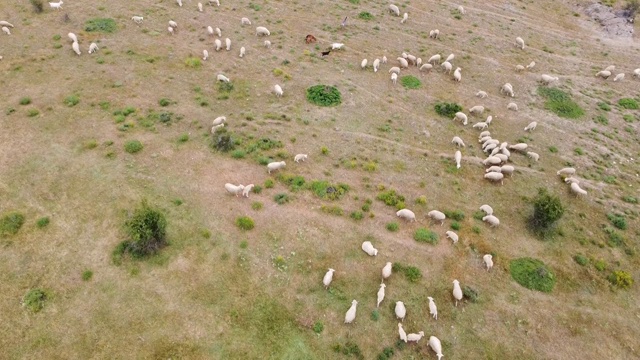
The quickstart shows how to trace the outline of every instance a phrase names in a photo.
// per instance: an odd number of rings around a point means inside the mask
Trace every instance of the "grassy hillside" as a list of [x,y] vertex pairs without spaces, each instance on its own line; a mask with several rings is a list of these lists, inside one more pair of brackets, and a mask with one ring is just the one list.
[[[388,11],[388,2],[358,0],[306,1],[225,1],[198,12],[195,0],[183,0],[183,8],[171,0],[90,2],[69,0],[61,10],[36,13],[30,2],[0,2],[0,19],[13,23],[12,34],[0,36],[0,206],[0,359],[172,358],[197,359],[394,359],[437,358],[426,343],[431,334],[442,340],[445,359],[518,359],[639,358],[638,286],[629,281],[640,279],[638,202],[639,170],[640,81],[632,76],[640,54],[637,39],[606,38],[572,1],[465,2],[465,15],[457,12],[458,3],[429,1],[397,3],[410,16],[405,25]],[[166,216],[168,246],[144,260],[112,255],[127,235],[125,224],[144,199]],[[517,171],[501,185],[484,181],[483,153],[472,125],[489,115],[494,116],[489,128],[493,137],[511,144],[524,142],[541,157],[537,162],[513,150],[510,162]],[[453,68],[462,67],[462,82],[455,82],[437,66],[429,73],[410,66],[394,86],[387,71],[404,51],[424,59],[454,53]],[[529,226],[539,187],[558,197],[565,210],[555,227],[538,236]],[[436,103],[459,103],[466,113],[474,105],[486,106],[483,116],[470,116],[467,127],[435,112]],[[307,101],[306,90],[315,85],[334,86],[341,94],[340,104],[326,108]],[[399,344],[394,302],[406,304],[405,331],[427,334],[418,344]],[[555,173],[565,166],[575,167],[587,196],[576,197]],[[381,268],[389,261],[395,264],[381,308],[375,308]],[[232,42],[232,50],[216,52],[206,26],[219,27]],[[224,183],[257,185],[247,199],[227,194]],[[478,207],[490,203],[501,224],[494,229],[482,222]],[[594,74],[612,64],[627,77],[621,82],[596,78]],[[464,139],[462,168],[455,169],[453,135]],[[465,300],[456,307],[451,291],[454,278],[465,288]],[[403,205],[416,213],[417,222],[407,223],[394,215]],[[442,226],[429,221],[426,214],[435,208],[449,215]],[[353,298],[359,301],[355,323],[342,324]],[[210,134],[211,121],[220,115],[228,118],[223,130]],[[546,90],[538,81],[542,73],[561,78]],[[286,168],[268,175],[266,163],[285,160]],[[380,253],[370,258],[359,247],[370,240]],[[78,35],[82,56],[72,52],[69,31]],[[429,317],[428,296],[438,304],[438,321]],[[375,74],[370,64],[384,55],[390,60]],[[498,91],[506,81],[514,85],[515,99]],[[328,268],[337,269],[327,290],[321,280]],[[482,256],[491,253],[495,265],[489,273],[483,266]],[[247,231],[236,224],[245,215],[256,225]],[[255,37],[255,26],[268,26],[271,36]],[[320,57],[334,42],[345,43],[345,48]],[[515,65],[537,62],[531,71],[515,72]],[[455,245],[444,235],[453,228],[461,238]],[[167,33],[168,20],[179,23],[174,36]],[[525,50],[514,47],[516,35],[526,40]],[[220,72],[232,80],[228,85],[215,81]],[[273,95],[275,83],[285,89],[283,98]],[[529,134],[522,128],[536,120],[538,128]],[[294,163],[294,155],[309,154],[307,162]],[[92,41],[101,48],[94,54],[86,54]],[[517,102],[519,112],[507,111],[508,102]],[[438,28],[441,37],[430,40],[429,31]],[[306,34],[315,35],[317,43],[305,44]],[[139,26],[130,19],[135,14],[145,18]],[[485,100],[474,96],[481,89],[490,95]],[[252,26],[241,26],[241,17],[250,18]],[[365,57],[370,65],[364,71],[359,66]],[[203,49],[209,50],[209,60],[201,60]],[[543,291],[527,290],[520,282]]]

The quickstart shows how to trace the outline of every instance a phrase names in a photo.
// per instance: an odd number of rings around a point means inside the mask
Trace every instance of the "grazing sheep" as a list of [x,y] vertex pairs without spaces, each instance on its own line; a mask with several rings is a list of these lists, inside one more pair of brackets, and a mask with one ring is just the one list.
[[444,223],[445,218],[446,220],[446,215],[443,213],[437,210],[432,210],[426,215],[429,217],[433,220],[436,221],[440,221],[441,223],[441,227]]
[[400,68],[398,67],[391,67],[388,72],[390,73],[394,73],[399,74],[400,72]]
[[89,47],[88,53],[90,54],[94,53],[99,50],[99,49],[96,43],[91,43]]
[[463,141],[460,137],[456,136],[454,136],[452,140],[452,144],[453,143],[457,146],[466,147]]
[[6,21],[2,20],[0,22],[0,26],[5,26],[7,27],[14,28],[14,25]]
[[638,68],[634,70],[633,75],[635,77],[636,77],[640,78],[640,68]]
[[564,182],[568,184],[573,183],[579,183],[579,179],[572,177],[568,177],[564,179]]
[[531,131],[535,130],[537,126],[537,123],[538,122],[534,121],[530,123],[524,128],[524,131]]
[[415,62],[416,67],[418,67],[418,68],[422,65],[423,61],[422,58],[417,58]]
[[296,154],[294,158],[294,162],[298,163],[298,162],[302,161],[304,162],[308,157],[308,155],[306,154]]
[[[484,145],[483,151],[485,152],[492,151],[492,154],[494,154],[493,149],[494,151],[497,147],[497,145],[495,144],[489,144],[485,146]],[[499,152],[499,147],[498,150]],[[497,154],[497,151],[496,152]]]
[[270,175],[271,171],[273,171],[278,170],[285,167],[286,165],[285,161],[280,161],[282,162],[272,162],[267,164],[268,172]]
[[214,34],[214,32],[213,27],[209,26],[207,26],[207,33],[211,36],[215,35]]
[[509,158],[510,157],[504,154],[498,153],[499,154],[495,154],[494,157],[496,157],[500,159],[502,163],[503,162],[507,162]]
[[529,144],[523,143],[519,143],[517,144],[516,144],[508,146],[508,149],[522,152],[527,149],[528,145]]
[[534,152],[527,152],[526,155],[530,158],[531,158],[535,161],[537,162],[539,159],[539,154],[538,154]]
[[407,335],[403,328],[402,324],[400,323],[398,323],[398,330],[400,339],[406,343],[408,339],[407,340]]
[[213,124],[214,126],[222,124],[222,123],[226,122],[226,117],[224,116],[220,116],[213,120],[212,126]]
[[362,243],[361,247],[364,252],[371,256],[376,256],[378,252],[378,250],[374,248],[371,242],[370,241],[366,241]]
[[396,15],[394,16],[400,16],[400,11],[398,7],[399,6],[393,5],[395,4],[390,4],[389,7],[389,11],[394,14]]
[[270,35],[270,31],[265,27],[259,26],[261,27],[256,27],[256,36],[268,36]]
[[490,224],[492,228],[493,227],[497,227],[500,223],[499,219],[496,216],[492,215],[487,215],[482,218],[482,221],[484,221]]
[[501,88],[500,93],[504,93],[512,97],[516,97],[515,96],[512,85],[509,83],[505,83]]
[[501,163],[502,163],[502,159],[496,156],[489,156],[489,157],[484,160],[483,159],[483,164],[486,165],[497,165]]
[[328,288],[328,287],[332,281],[333,275],[333,274],[335,271],[334,269],[330,268],[329,268],[323,278],[323,284],[325,287],[325,289]]
[[452,69],[452,64],[447,61],[444,62],[440,65],[445,69],[444,72],[447,73],[451,73]]
[[515,170],[515,168],[513,166],[509,165],[503,165],[500,172],[503,174],[506,174],[513,175],[513,173]]
[[535,68],[536,63],[533,61],[528,65],[526,67],[527,70],[531,70],[534,66]]
[[199,12],[203,12],[203,7],[202,3],[198,2],[197,6],[199,11]]
[[560,78],[552,76],[546,74],[542,74],[541,77],[540,81],[545,85],[549,85],[551,83],[555,81],[559,81],[557,80]]
[[483,99],[488,97],[488,94],[484,91],[478,91],[475,96]]
[[344,44],[342,43],[332,43],[331,46],[331,50],[339,50],[344,48]]
[[408,334],[407,337],[407,341],[412,342],[414,341],[417,342],[424,336],[424,332],[422,331],[421,330],[418,334],[412,333]]
[[427,72],[431,70],[433,67],[433,65],[428,63],[421,65],[419,69],[421,71],[427,71]]
[[522,49],[526,48],[525,47],[525,43],[524,41],[521,37],[517,37],[516,40],[515,46],[520,47]]
[[442,55],[436,54],[429,58],[428,63],[435,63],[440,64],[441,56]]
[[381,282],[380,287],[377,293],[377,307],[379,307],[380,303],[384,300],[385,294],[385,288],[386,286],[383,282],[382,284]]
[[442,348],[440,340],[436,337],[434,336],[430,336],[429,341],[428,343],[430,347],[436,354],[439,360],[444,356],[442,353]]
[[615,65],[611,65],[607,67],[603,70],[605,71],[607,71],[611,72],[615,70],[616,66]]
[[454,72],[453,76],[455,81],[460,82],[461,80],[461,70],[462,70],[459,66]]
[[484,129],[488,128],[488,124],[484,122],[478,122],[473,125],[473,128],[484,130]]
[[620,81],[622,81],[624,79],[625,75],[624,73],[621,73],[616,75],[613,81],[615,82]]
[[245,56],[246,51],[245,47],[241,47],[240,50],[240,52],[239,57],[242,58]]
[[485,121],[485,123],[490,124],[492,122],[493,116],[489,115]]
[[206,49],[204,50],[203,51],[203,60],[206,61],[208,59],[209,55],[208,51]]
[[447,62],[451,62],[455,57],[456,56],[452,53],[444,60]]
[[446,237],[451,239],[455,245],[458,242],[459,238],[459,237],[455,232],[451,231],[447,231],[446,233]]
[[142,16],[133,16],[132,19],[135,23],[140,24],[141,24],[144,19]]
[[217,80],[220,81],[229,83],[230,81],[230,79],[224,75],[222,74],[218,74],[217,76]]
[[367,59],[363,59],[361,63],[361,69],[366,69],[366,68],[368,61]]
[[568,167],[566,168],[564,168],[558,171],[557,170],[557,175],[560,176],[567,176],[574,175],[576,171],[574,168]]
[[488,131],[484,131],[479,134],[479,138],[485,137],[488,136],[490,137],[491,133]]
[[461,301],[463,296],[463,293],[458,281],[457,279],[453,281],[453,291],[452,291],[454,299],[456,300],[455,302],[455,306],[457,306],[458,301]]
[[510,102],[507,107],[508,110],[517,111],[518,111],[518,107],[516,103],[512,102]]
[[216,4],[219,8],[220,4],[219,0],[208,0],[209,4],[211,5]]
[[489,172],[484,175],[484,178],[489,180],[492,181],[500,181],[503,186],[503,184],[504,174],[497,172]]
[[219,37],[221,37],[221,29],[217,27],[216,26],[215,31],[216,35]]
[[483,135],[481,134],[489,133],[489,131],[483,131],[480,135],[478,143],[484,143],[490,140],[493,140],[490,135]]
[[242,196],[248,198],[250,193],[255,185],[254,184],[250,184],[246,186],[245,186],[242,192]]
[[226,46],[226,50],[229,51],[230,51],[231,47],[231,40],[228,38],[225,39]]
[[397,301],[395,307],[395,312],[396,318],[401,319],[402,322],[406,315],[406,308],[403,302],[401,301]]
[[62,9],[63,0],[62,2],[62,0],[56,3],[54,2],[49,2],[50,7],[53,9],[58,9],[56,10]]
[[468,121],[468,119],[467,115],[462,112],[456,112],[454,117],[453,120],[454,121],[459,120],[464,124],[462,125],[467,125]]
[[594,76],[598,77],[602,77],[603,79],[607,79],[611,76],[611,72],[606,70],[604,70],[599,72]]
[[252,25],[251,22],[248,18],[244,17],[242,17],[241,20],[241,25]]
[[274,91],[277,97],[282,97],[283,95],[283,90],[280,85],[276,84],[274,87]]
[[465,11],[462,5],[460,5],[459,7],[458,5],[458,10],[460,14],[465,14]]
[[476,105],[478,106],[473,106],[473,107],[469,109],[469,113],[472,114],[477,115],[481,115],[484,111],[485,110],[484,106]]
[[517,64],[515,68],[516,72],[518,72],[522,71],[526,68],[525,67],[519,64],[518,65]]
[[224,186],[226,190],[230,193],[235,195],[237,198],[239,194],[241,194],[244,188],[244,186],[240,184],[240,185],[237,186],[230,183],[226,183]]
[[403,16],[402,21],[401,19],[401,23],[406,23],[406,22],[408,19],[408,13],[404,13]]
[[460,151],[459,150],[455,152],[454,157],[456,163],[456,167],[458,170],[461,166],[461,160],[462,156]]
[[392,272],[392,262],[387,262],[385,266],[382,269],[382,276],[383,280],[386,279],[387,279],[391,276]]
[[392,81],[395,86],[397,82],[398,75],[397,73],[392,73],[391,76],[391,81]]
[[270,48],[271,46],[271,42],[269,40],[265,40],[264,43],[265,48]]
[[429,303],[429,311],[432,316],[436,321],[437,319],[437,307],[432,297],[428,297]]
[[487,254],[483,256],[483,260],[486,266],[488,272],[493,266],[492,256],[491,254]]
[[223,124],[218,124],[220,125],[216,125],[212,126],[211,131],[212,134],[216,134],[214,133],[218,130],[216,129],[222,128],[226,125]]
[[493,214],[493,210],[492,207],[486,204],[482,204],[479,209],[484,212],[485,212],[486,215],[491,215]]
[[68,33],[68,38],[73,42],[78,42],[77,36],[73,33],[69,32],[71,33]]
[[72,44],[72,48],[73,50],[78,56],[82,54],[81,53],[78,42],[73,42]]
[[575,194],[578,195],[586,195],[587,193],[587,191],[583,190],[576,182],[572,182],[570,186],[571,191]]
[[178,5],[181,7],[182,7],[183,3],[182,5],[182,0],[176,0]]
[[415,214],[410,210],[405,208],[396,212],[397,217],[410,221],[416,221]]
[[170,34],[173,35],[174,33],[174,28],[169,26],[167,29]]
[[382,63],[385,64],[387,63],[387,58],[388,57],[384,56],[382,58]]
[[178,25],[175,21],[171,20],[168,23],[169,26],[173,28],[177,28],[178,26]]
[[11,35],[11,32],[9,28],[5,26],[1,26],[3,27],[1,28],[3,32],[7,35]]
[[354,299],[352,302],[352,304],[348,311],[346,312],[345,317],[344,323],[347,324],[351,323],[355,320],[356,314],[356,310],[357,304],[358,302]]
[[373,63],[373,68],[374,72],[377,72],[379,68],[380,62],[380,60],[376,58]]
[[429,38],[437,39],[439,35],[439,30],[437,29],[433,30],[431,30],[429,34]]

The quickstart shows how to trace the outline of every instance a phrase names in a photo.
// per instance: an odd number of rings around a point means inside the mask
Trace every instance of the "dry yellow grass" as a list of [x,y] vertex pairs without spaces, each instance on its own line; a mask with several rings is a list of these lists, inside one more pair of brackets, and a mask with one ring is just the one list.
[[[336,0],[324,2],[229,2],[197,12],[195,3],[113,1],[103,4],[70,1],[62,10],[34,14],[28,2],[0,2],[0,15],[15,25],[11,36],[1,36],[0,161],[0,215],[16,209],[28,218],[18,234],[0,239],[0,359],[55,359],[118,358],[259,359],[342,358],[332,347],[350,341],[358,345],[366,359],[376,358],[385,346],[396,347],[397,331],[392,304],[401,299],[407,307],[406,330],[440,337],[446,359],[508,359],[639,358],[637,285],[626,291],[612,289],[606,279],[611,270],[623,269],[639,280],[637,206],[620,201],[624,195],[638,196],[638,130],[638,111],[623,111],[613,106],[620,97],[638,97],[638,81],[630,77],[639,56],[638,40],[606,39],[573,3],[552,1],[464,3],[466,13],[460,21],[451,14],[458,4],[443,2],[408,3],[402,10],[411,14],[406,25],[388,13],[386,2]],[[280,183],[244,200],[225,193],[224,182],[262,184],[272,176],[248,154],[242,161],[209,149],[210,120],[227,115],[229,132],[247,137],[281,140],[283,148],[263,152],[277,159],[285,155],[287,173],[351,186],[349,193],[337,202],[321,200],[308,191],[291,192]],[[512,158],[518,172],[501,187],[483,182],[477,131],[436,115],[432,106],[438,101],[456,101],[466,109],[482,103],[494,117],[492,136],[511,143],[526,135],[532,148],[542,156],[537,164],[516,153]],[[122,222],[143,197],[166,212],[170,245],[152,259],[113,265],[110,253],[123,238]],[[403,50],[427,60],[431,55],[455,53],[454,65],[463,68],[461,84],[436,70],[429,74],[406,70],[423,81],[420,90],[409,90],[391,84],[387,70]],[[532,206],[522,199],[534,196],[539,185],[559,194],[568,211],[560,222],[563,235],[549,241],[538,241],[525,227]],[[559,281],[550,295],[527,290],[510,279],[509,260],[525,256],[542,259],[555,273]],[[543,109],[536,82],[542,72],[562,77],[556,86],[570,92],[587,114],[578,120],[562,119]],[[385,224],[397,220],[394,209],[375,200],[378,184],[399,191],[419,217],[417,224],[400,222],[399,232],[387,232]],[[389,279],[377,322],[372,319],[381,269],[388,260],[418,267],[424,277],[415,285],[396,273]],[[319,83],[335,84],[343,94],[342,106],[321,109],[305,101],[304,89]],[[443,235],[452,222],[431,226],[424,214],[435,209],[464,211],[459,243],[454,246]],[[602,229],[608,212],[627,212],[626,247],[610,247]],[[554,174],[568,162],[575,165],[590,194],[576,199]],[[480,301],[454,307],[451,292],[453,278],[479,291]],[[31,288],[44,288],[50,296],[43,310],[34,314],[21,306],[22,297]],[[95,17],[115,18],[119,30],[111,34],[86,33],[83,23]],[[213,52],[206,26],[220,27],[233,42],[232,51]],[[471,217],[483,202],[491,204],[502,223],[494,230]],[[424,341],[396,350],[395,358],[436,358]],[[613,63],[628,76],[621,84],[594,78],[592,74]],[[505,82],[513,83],[520,112],[508,112],[498,89]],[[417,243],[411,237],[419,226],[427,226],[441,236],[437,246]],[[452,136],[466,140],[462,170],[454,170]],[[386,57],[391,61],[376,74],[359,69],[360,60]],[[222,101],[214,75],[224,72],[235,84],[227,99]],[[272,49],[265,49],[253,30],[263,24],[271,30]],[[352,299],[359,301],[356,323],[346,326],[342,321]],[[348,216],[372,198],[371,213],[357,223]],[[257,227],[245,233],[235,226],[236,217],[252,216]],[[198,68],[186,67],[185,59],[199,56],[206,47],[211,57]],[[150,113],[173,112],[169,125],[156,121],[145,128]],[[333,42],[346,43],[346,49],[321,60],[319,54]],[[124,152],[125,141],[139,139],[145,148],[135,155]],[[76,57],[65,34],[77,33],[83,54]],[[338,205],[346,211],[342,218],[321,212],[321,205]],[[482,254],[494,252],[495,268],[489,273],[482,268]],[[439,309],[438,321],[429,318],[427,295],[434,297]],[[329,266],[337,270],[328,292],[320,280]],[[130,106],[137,111],[118,124],[113,112]],[[380,252],[369,258],[359,247],[368,238]],[[538,63],[532,72],[514,73],[515,64]],[[288,204],[276,205],[273,196],[285,192],[293,198]],[[573,262],[577,252],[592,259],[585,268]],[[528,45],[524,52],[513,47],[515,36],[522,36]],[[537,131],[527,135],[521,129],[534,119],[539,123]],[[172,37],[165,29],[170,18],[180,25]],[[78,94],[81,103],[69,108],[63,99]],[[286,96],[277,99],[270,91],[279,82]],[[295,153],[309,153],[307,163],[294,164]],[[613,112],[599,111],[599,101],[612,102]],[[316,46],[303,43],[308,32],[319,38]],[[44,215],[52,222],[41,230],[34,224]],[[101,47],[95,55],[85,54],[92,40]],[[371,22],[356,18],[362,10],[375,15]],[[608,126],[590,120],[601,113],[608,117]],[[439,28],[441,40],[428,39],[428,31]],[[376,161],[377,171],[365,172],[361,165]],[[480,89],[491,94],[484,101],[473,96]],[[146,17],[140,26],[129,20],[134,14]],[[164,108],[157,103],[162,97],[177,102]],[[597,259],[608,264],[605,272],[594,269]],[[89,268],[95,275],[85,282],[80,275]],[[320,336],[312,330],[317,321],[325,326]],[[291,76],[290,81],[272,71],[277,67]],[[253,26],[240,26],[242,16],[251,18]],[[633,123],[624,122],[622,113],[635,115]],[[254,200],[265,204],[261,211],[252,210]],[[419,196],[426,196],[427,205],[413,204]],[[31,97],[31,105],[18,105],[22,97]],[[345,14],[350,17],[346,29],[339,25]],[[246,57],[238,58],[240,46],[248,48]],[[178,136],[188,133],[189,141],[178,143]],[[40,115],[28,117],[29,109],[37,109]],[[576,146],[587,154],[574,155]],[[122,123],[134,126],[121,132]]]

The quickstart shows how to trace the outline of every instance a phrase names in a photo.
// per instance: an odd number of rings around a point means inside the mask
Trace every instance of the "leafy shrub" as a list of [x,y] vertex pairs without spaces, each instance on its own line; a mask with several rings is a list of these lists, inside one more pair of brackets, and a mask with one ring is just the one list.
[[336,344],[332,347],[335,352],[340,353],[344,355],[350,356],[352,355],[358,359],[361,360],[365,359],[358,345],[349,341],[347,341],[344,345]]
[[411,89],[417,89],[421,87],[421,81],[417,78],[413,76],[409,75],[405,76],[402,76],[400,79],[401,84],[406,88]]
[[605,261],[603,260],[598,260],[594,263],[594,267],[599,271],[603,271],[606,270],[607,266]]
[[43,11],[43,1],[41,0],[30,0],[31,5],[33,6],[35,14],[36,13],[42,13]]
[[437,103],[434,107],[436,113],[440,115],[448,118],[452,118],[454,117],[456,112],[458,112],[462,111],[462,107],[459,104],[455,103]]
[[630,274],[624,271],[617,270],[611,273],[608,277],[608,279],[613,285],[623,289],[627,289],[631,287],[634,281]]
[[549,194],[547,190],[543,188],[538,188],[538,194],[534,199],[533,203],[534,207],[534,212],[532,220],[532,224],[535,230],[544,230],[549,228],[558,220],[563,216],[564,208],[559,197]]
[[362,19],[363,20],[372,20],[374,17],[371,13],[367,12],[362,12],[358,14],[358,18]]
[[558,152],[558,148],[554,146],[551,146],[547,149],[552,153],[556,153]]
[[451,211],[445,210],[444,213],[448,219],[449,218],[452,219],[456,221],[463,221],[465,216],[463,212],[459,210],[455,210]]
[[316,334],[320,334],[324,330],[324,326],[322,322],[318,321],[316,321],[313,326],[313,330]]
[[184,143],[188,141],[189,139],[189,135],[186,133],[184,133],[180,135],[177,140],[180,143]]
[[259,211],[260,210],[263,208],[263,204],[260,202],[256,202],[258,201],[254,202],[253,202],[251,206],[253,210]]
[[169,99],[165,98],[161,98],[158,102],[160,106],[164,107],[168,106],[173,102]]
[[241,216],[236,219],[236,224],[240,229],[245,230],[250,230],[254,228],[254,220],[249,217],[245,216]]
[[167,222],[164,214],[158,210],[151,207],[146,201],[142,201],[141,206],[134,210],[133,214],[125,223],[125,229],[128,235],[128,240],[121,242],[114,251],[114,260],[117,264],[124,253],[128,253],[134,258],[139,259],[154,254],[160,249],[167,244],[166,237],[166,230]]
[[627,224],[625,219],[622,215],[610,213],[606,215],[608,216],[607,217],[615,227],[622,230],[626,230],[627,226]]
[[332,86],[322,85],[314,85],[316,86],[309,87],[306,91],[306,96],[307,100],[316,105],[328,107],[333,106],[338,106],[341,102],[341,95],[339,91],[336,87]]
[[535,259],[526,257],[517,259],[510,261],[510,272],[513,279],[521,285],[529,289],[544,292],[550,292],[552,291],[556,281],[554,274],[550,271],[542,261]]
[[317,181],[319,180],[311,182],[310,187],[311,191],[317,196],[323,199],[338,200],[348,192],[350,188],[348,185],[342,183],[335,185],[336,184],[331,184],[326,181]]
[[81,277],[83,281],[88,281],[92,278],[93,274],[94,273],[90,270],[85,270],[84,272],[83,270]]
[[560,117],[573,119],[578,118],[584,115],[584,110],[576,103],[571,99],[571,95],[568,93],[556,88],[546,87],[538,87],[537,92],[539,95],[546,99],[544,108],[551,111]]
[[609,246],[616,247],[622,246],[625,242],[623,237],[611,227],[606,226],[604,229],[605,232],[608,236],[608,242]]
[[393,189],[389,189],[381,192],[376,196],[376,199],[381,201],[385,203],[386,205],[391,206],[397,207],[400,203],[404,203],[405,199],[405,197],[399,194],[394,190]]
[[353,211],[355,212],[351,212],[350,217],[355,220],[358,221],[362,220],[364,217],[364,216],[363,212],[357,211]]
[[90,32],[96,32],[111,33],[117,30],[117,24],[113,19],[109,18],[97,18],[88,20],[85,27],[85,31]]
[[142,150],[143,149],[143,145],[140,141],[136,140],[130,140],[125,143],[124,148],[127,153],[133,154],[138,152]]
[[387,360],[392,358],[394,354],[394,349],[391,347],[385,347],[382,351],[377,357],[376,359],[379,360]]
[[31,102],[31,98],[27,97],[24,97],[20,99],[19,104],[22,105],[29,105]]
[[69,106],[67,107],[72,107],[78,104],[80,101],[79,97],[75,95],[71,95],[71,96],[66,97],[64,101],[65,105]]
[[385,227],[386,227],[387,230],[391,232],[395,232],[399,230],[399,226],[397,222],[390,222],[392,223],[387,223]]
[[628,203],[637,204],[638,202],[638,198],[628,195],[622,198],[623,201]]
[[403,273],[409,282],[415,283],[419,281],[422,277],[421,271],[416,267],[402,264],[398,262],[393,262],[392,268],[394,272]]
[[39,110],[35,109],[29,109],[27,113],[27,116],[30,117],[34,117],[40,115]]
[[22,302],[22,305],[27,308],[32,312],[36,313],[42,310],[48,297],[46,293],[42,289],[37,288],[33,289],[30,289],[25,295]]
[[322,205],[321,207],[321,211],[322,211],[329,214],[338,216],[342,216],[344,213],[343,209],[341,207],[333,205],[333,206]]
[[245,157],[246,153],[244,150],[236,149],[238,150],[234,150],[231,155],[233,159],[242,159]]
[[274,200],[277,204],[282,205],[288,203],[290,200],[289,195],[285,193],[279,193],[274,196]]
[[235,143],[232,138],[230,133],[224,128],[218,130],[212,135],[211,142],[211,147],[216,150],[220,152],[228,152],[235,149]]
[[304,188],[306,181],[303,176],[295,176],[291,174],[287,173],[280,173],[277,177],[278,180],[288,186],[289,186],[290,190],[295,192],[300,190]]
[[0,220],[0,236],[4,236],[15,235],[21,228],[25,221],[25,216],[18,212],[9,212],[3,216]]
[[415,231],[414,236],[414,240],[418,242],[422,242],[427,243],[434,245],[437,244],[438,239],[438,235],[434,232],[428,229],[424,228],[419,228]]
[[639,106],[637,101],[631,98],[622,98],[618,101],[618,106],[619,104],[622,108],[629,109],[639,109]]
[[576,263],[582,266],[583,266],[587,265],[589,261],[588,258],[581,254],[576,254],[573,258]]
[[611,111],[611,107],[607,103],[603,102],[598,102],[597,105],[601,110],[607,111]]
[[474,303],[478,301],[479,296],[478,291],[471,287],[466,285],[465,284],[462,288],[464,298],[465,298]]
[[39,218],[36,222],[36,226],[41,229],[49,225],[50,221],[49,217],[41,217],[43,218]]
[[267,179],[266,181],[265,179],[264,187],[268,189],[273,188],[274,186],[274,181],[271,179]]
[[450,226],[451,228],[452,229],[458,231],[456,230],[460,230],[461,226],[460,223],[456,222],[452,222]]
[[321,154],[324,155],[328,155],[329,151],[327,147],[323,146],[321,149]]
[[254,193],[259,194],[261,193],[263,188],[259,185],[255,185],[252,190]]

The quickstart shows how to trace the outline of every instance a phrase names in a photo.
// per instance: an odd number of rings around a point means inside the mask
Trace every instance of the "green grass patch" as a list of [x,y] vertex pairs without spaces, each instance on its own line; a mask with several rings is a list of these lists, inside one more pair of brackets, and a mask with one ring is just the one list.
[[[187,57],[189,58],[185,59],[185,66],[189,68],[196,69],[201,67],[202,66],[202,62],[200,58],[194,57]],[[229,83],[224,82],[220,84],[229,84],[231,83]],[[231,85],[231,89],[228,90],[230,91],[233,88],[232,85]]]
[[611,283],[613,285],[620,288],[625,289],[630,288],[633,284],[633,279],[628,272],[618,270],[613,272],[607,278]]
[[584,110],[576,103],[572,99],[570,94],[557,88],[545,87],[538,87],[537,92],[539,95],[546,99],[544,107],[548,110],[563,118],[577,119],[584,115]]
[[43,218],[39,218],[36,222],[36,226],[41,229],[49,225],[50,223],[50,218],[48,217],[41,217]]
[[360,349],[358,345],[348,340],[345,344],[333,344],[332,348],[336,353],[345,355],[346,356],[352,356],[359,360],[364,360],[365,358]]
[[627,224],[625,219],[624,216],[617,214],[616,214],[611,213],[607,214],[607,217],[613,225],[617,228],[621,230],[626,230],[627,228]]
[[323,180],[317,180],[310,183],[310,190],[318,197],[324,199],[334,200],[338,200],[344,196],[348,192],[350,188],[348,185],[340,183],[336,185]]
[[437,114],[449,118],[453,118],[455,115],[455,113],[462,111],[462,107],[459,104],[455,103],[446,103],[442,102],[444,103],[439,103],[435,104],[434,108]]
[[340,92],[337,88],[333,86],[321,85],[314,85],[316,86],[309,87],[306,91],[306,97],[308,101],[316,105],[321,106],[327,107],[336,106],[340,104],[342,100]]
[[277,175],[276,179],[282,183],[288,186],[291,191],[296,192],[306,188],[306,179],[302,176],[289,174],[289,173],[282,172]]
[[48,297],[45,291],[36,287],[35,289],[30,289],[25,295],[22,302],[23,306],[35,313],[36,313],[43,309],[46,301]]
[[585,266],[589,263],[589,259],[585,256],[581,254],[575,254],[573,258],[575,262],[581,266]]
[[555,286],[556,280],[554,275],[546,266],[542,261],[535,259],[526,257],[517,259],[510,261],[510,272],[513,279],[522,286],[532,290],[535,290],[543,292],[551,292]]
[[424,228],[419,228],[415,231],[414,236],[414,240],[418,242],[424,243],[428,243],[433,245],[437,244],[438,240],[438,235],[434,232],[428,229]]
[[240,229],[248,231],[249,230],[253,229],[255,225],[253,219],[247,216],[241,216],[236,219],[236,224]]
[[80,101],[79,97],[76,95],[72,95],[67,97],[66,97],[64,101],[65,105],[69,106],[67,107],[72,107],[78,104]]
[[414,283],[418,282],[422,277],[420,269],[416,267],[408,265],[403,264],[398,262],[394,262],[392,266],[393,271],[404,274],[408,281]]
[[95,18],[87,21],[85,27],[85,31],[90,32],[114,33],[117,29],[117,25],[114,19],[108,18]]
[[363,219],[364,217],[364,213],[360,211],[355,211],[350,213],[350,218],[354,220],[359,221]]
[[639,109],[639,107],[638,103],[635,99],[629,98],[622,98],[618,101],[618,105],[625,109],[634,109],[632,110]]
[[361,12],[358,14],[358,18],[367,21],[372,20],[374,17],[371,13],[367,12]]
[[387,223],[386,226],[385,226],[388,231],[393,232],[397,232],[399,229],[399,224],[396,222],[390,222],[392,223]]
[[290,198],[288,194],[284,193],[279,193],[281,194],[277,194],[274,196],[274,200],[277,204],[282,205],[288,203],[290,200]]
[[263,207],[263,203],[261,202],[255,201],[257,202],[253,202],[251,206],[252,209],[258,211],[262,209]]
[[384,190],[379,193],[376,197],[376,199],[385,203],[385,205],[392,206],[400,209],[406,207],[404,206],[405,198],[403,195],[399,194],[393,189],[387,189],[389,190]]
[[83,281],[88,281],[92,279],[93,275],[93,271],[89,270],[86,270],[82,272],[81,277]]
[[11,212],[4,214],[0,220],[0,236],[6,236],[15,235],[21,228],[25,221],[25,217],[22,213],[16,212]]
[[31,104],[32,101],[31,98],[27,97],[24,97],[20,99],[19,104],[22,105],[27,105]]
[[457,221],[461,221],[464,220],[465,216],[463,212],[459,210],[445,210],[444,213],[447,218],[450,219]]
[[417,89],[421,87],[421,81],[417,78],[411,75],[405,75],[407,76],[402,76],[400,79],[401,84],[406,88],[411,89]]
[[130,140],[125,143],[124,148],[127,153],[133,154],[138,152],[142,150],[143,149],[143,145],[140,141],[136,140]]
[[611,108],[609,104],[604,102],[598,102],[597,105],[601,110],[607,111],[611,111]]
[[337,216],[341,216],[344,214],[344,210],[340,207],[336,205],[330,205],[332,206],[326,205],[322,205],[321,207],[321,211],[322,211],[329,214]]

